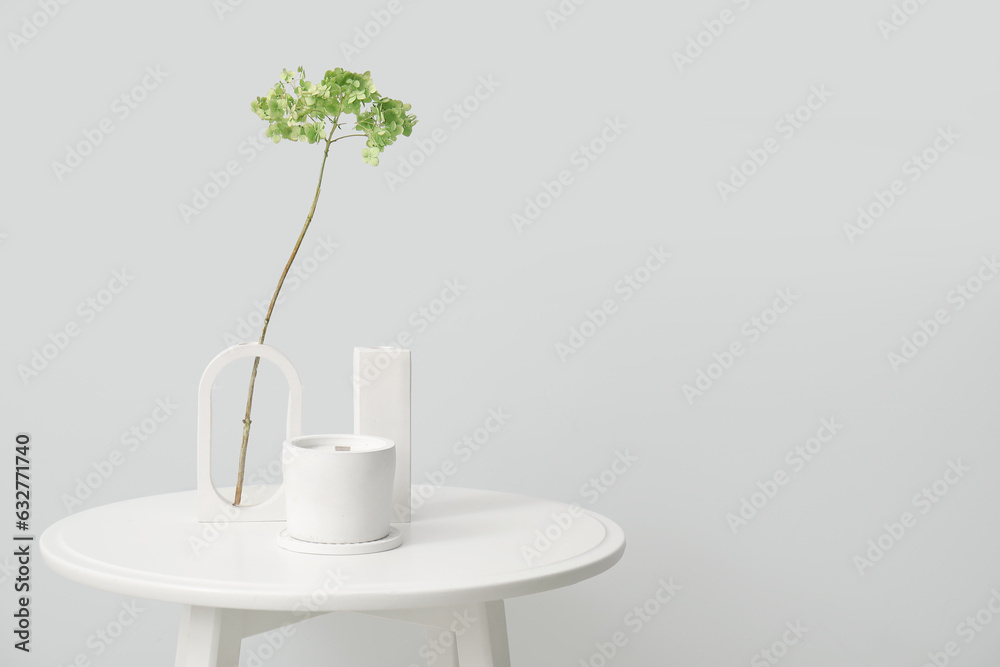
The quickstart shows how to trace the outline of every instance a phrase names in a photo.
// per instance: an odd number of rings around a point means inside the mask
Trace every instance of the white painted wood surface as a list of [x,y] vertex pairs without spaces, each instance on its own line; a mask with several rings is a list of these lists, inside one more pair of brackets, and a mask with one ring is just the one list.
[[196,520],[197,492],[183,492],[124,501],[87,510],[58,521],[43,532],[38,548],[52,570],[79,583],[126,595],[176,602],[183,604],[175,667],[238,667],[241,638],[333,611],[354,611],[425,625],[431,637],[440,639],[445,632],[452,641],[439,663],[448,667],[510,667],[504,599],[570,585],[603,572],[618,562],[626,546],[622,529],[605,517],[561,503],[490,491],[428,486],[419,490],[428,499],[408,524],[394,524],[408,533],[402,548],[376,554],[348,556],[323,556],[295,553],[279,548],[275,539],[284,522],[234,522],[202,523]]
[[[318,591],[326,591],[315,611],[400,609],[462,605],[506,598],[567,586],[611,568],[625,550],[623,530],[605,517],[563,503],[491,491],[427,486],[420,491],[429,498],[409,524],[393,524],[406,533],[401,548],[372,555],[328,556],[295,553],[280,548],[275,542],[284,522],[200,523],[195,519],[196,493],[191,491],[141,498],[93,508],[55,522],[40,538],[40,552],[53,570],[82,584],[127,595],[200,606],[292,611]],[[338,571],[344,579],[332,584]]]

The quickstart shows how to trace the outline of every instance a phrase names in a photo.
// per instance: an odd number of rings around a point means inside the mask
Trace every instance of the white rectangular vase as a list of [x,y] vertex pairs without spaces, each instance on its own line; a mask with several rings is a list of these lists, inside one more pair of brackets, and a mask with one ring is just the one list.
[[411,359],[409,350],[395,347],[356,347],[354,354],[354,406],[355,410],[354,429],[355,434],[377,436],[389,439],[395,443],[396,457],[393,502],[393,522],[408,523],[411,517],[411,461],[410,450],[411,428]]

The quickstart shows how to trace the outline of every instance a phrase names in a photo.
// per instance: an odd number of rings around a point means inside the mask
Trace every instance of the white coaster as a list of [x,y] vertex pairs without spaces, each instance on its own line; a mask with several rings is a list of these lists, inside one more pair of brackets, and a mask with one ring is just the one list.
[[289,536],[286,529],[281,530],[277,538],[278,545],[287,550],[300,553],[326,555],[355,555],[375,553],[394,549],[402,543],[402,533],[395,527],[390,527],[389,533],[381,539],[366,542],[352,543],[319,543],[300,540]]

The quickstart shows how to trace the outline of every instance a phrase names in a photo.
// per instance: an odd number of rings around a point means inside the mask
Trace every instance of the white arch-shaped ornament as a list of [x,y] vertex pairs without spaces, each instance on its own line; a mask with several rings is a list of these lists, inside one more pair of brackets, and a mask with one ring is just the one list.
[[284,489],[279,486],[270,498],[256,505],[235,506],[219,492],[212,480],[211,467],[212,388],[221,370],[230,363],[239,359],[257,357],[274,364],[285,376],[288,387],[288,409],[286,423],[286,439],[301,436],[302,424],[302,385],[298,373],[288,358],[275,348],[265,344],[251,343],[241,343],[228,348],[215,357],[207,366],[202,376],[198,390],[197,463],[197,475],[198,521],[203,522],[217,521],[224,518],[235,522],[258,521],[285,521]]

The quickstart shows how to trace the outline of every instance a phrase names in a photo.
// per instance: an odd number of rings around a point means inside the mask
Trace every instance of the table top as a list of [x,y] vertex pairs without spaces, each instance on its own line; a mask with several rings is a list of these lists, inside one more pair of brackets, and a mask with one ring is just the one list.
[[203,606],[264,610],[312,611],[409,609],[465,604],[502,599],[559,588],[594,576],[615,565],[625,550],[623,529],[607,518],[572,505],[500,492],[424,485],[413,489],[430,498],[414,512],[411,524],[392,524],[404,531],[404,543],[394,550],[366,555],[313,555],[287,551],[276,544],[285,522],[199,523],[196,519],[196,494],[192,491],[140,498],[93,508],[59,520],[43,532],[39,547],[46,562],[60,575],[89,586],[131,596]]

